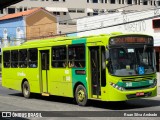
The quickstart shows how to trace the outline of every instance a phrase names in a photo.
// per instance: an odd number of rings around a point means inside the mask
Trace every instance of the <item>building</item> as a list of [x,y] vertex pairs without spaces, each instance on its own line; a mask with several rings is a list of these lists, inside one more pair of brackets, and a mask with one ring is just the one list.
[[42,7],[49,11],[53,14],[57,16],[59,19],[59,33],[61,33],[72,32],[76,30],[76,20],[75,18],[85,17],[88,16],[92,16],[100,14],[107,12],[115,12],[115,9],[129,11],[134,11],[139,10],[152,8],[160,5],[160,1],[154,0],[109,0],[23,0],[23,1],[8,7],[2,10],[1,10],[0,14],[1,16],[3,15],[20,12],[25,11],[32,8],[38,7]]
[[103,15],[90,17],[79,19],[77,21],[77,33],[76,35],[81,37],[83,36],[87,36],[103,34],[109,34],[113,32],[132,33],[136,33],[152,35],[154,38],[154,46],[156,54],[156,58],[157,64],[156,63],[157,71],[160,71],[160,29],[160,9],[156,9],[154,10],[150,10],[138,12],[128,13],[119,12],[112,14]]
[[57,19],[54,15],[42,8],[36,8],[34,9],[33,9],[17,13],[11,14],[6,15],[2,17],[0,17],[0,42],[1,47],[3,47],[15,45],[19,45],[22,43],[26,40],[39,38],[45,36],[49,36],[57,34]]

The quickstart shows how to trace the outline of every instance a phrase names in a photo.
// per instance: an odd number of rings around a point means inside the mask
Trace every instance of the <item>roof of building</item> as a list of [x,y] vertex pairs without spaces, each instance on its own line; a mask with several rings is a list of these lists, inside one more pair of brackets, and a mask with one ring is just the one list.
[[40,10],[41,9],[45,10],[43,8],[39,7],[37,8],[36,8],[25,11],[12,14],[8,14],[4,16],[0,17],[0,21],[3,20],[15,18],[25,16],[27,16],[35,12]]

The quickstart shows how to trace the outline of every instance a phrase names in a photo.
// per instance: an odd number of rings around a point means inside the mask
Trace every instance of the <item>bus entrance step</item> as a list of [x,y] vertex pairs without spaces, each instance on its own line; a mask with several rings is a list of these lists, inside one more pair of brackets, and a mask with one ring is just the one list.
[[49,93],[42,93],[42,96],[49,96]]

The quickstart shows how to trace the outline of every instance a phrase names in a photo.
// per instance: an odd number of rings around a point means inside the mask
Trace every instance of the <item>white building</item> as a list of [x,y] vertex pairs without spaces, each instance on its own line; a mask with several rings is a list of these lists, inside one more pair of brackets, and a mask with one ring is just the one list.
[[148,34],[154,36],[154,46],[160,46],[160,9],[156,9],[158,10],[150,10],[137,12],[129,13],[118,12],[113,14],[100,15],[98,16],[88,17],[80,19],[77,20],[77,32],[78,30],[77,36],[85,36],[92,35],[105,34],[113,32],[133,33],[137,33]]
[[23,0],[23,1],[8,7],[0,11],[0,16],[2,16],[8,14],[24,11],[30,9],[37,7],[42,7],[49,11],[55,15],[57,15],[59,18],[59,22],[60,24],[59,29],[62,33],[71,32],[76,30],[76,20],[75,18],[97,15],[108,11],[109,12],[114,12],[116,8],[117,9],[121,9],[127,11],[135,11],[145,9],[152,8],[157,5],[158,6],[160,5],[160,1],[158,0]]

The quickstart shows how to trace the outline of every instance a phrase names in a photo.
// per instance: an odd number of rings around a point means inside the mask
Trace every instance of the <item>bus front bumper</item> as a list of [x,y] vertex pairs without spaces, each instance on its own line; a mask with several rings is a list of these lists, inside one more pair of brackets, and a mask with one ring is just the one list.
[[109,99],[106,101],[124,101],[133,99],[144,98],[157,96],[157,86],[154,86],[156,87],[140,90],[134,90],[130,91],[132,90],[128,91],[130,90],[126,91],[121,91],[114,88],[110,86],[110,91],[107,92],[109,92],[108,96],[109,94]]

